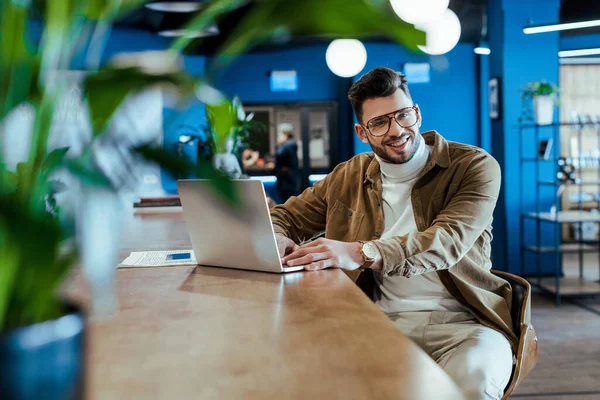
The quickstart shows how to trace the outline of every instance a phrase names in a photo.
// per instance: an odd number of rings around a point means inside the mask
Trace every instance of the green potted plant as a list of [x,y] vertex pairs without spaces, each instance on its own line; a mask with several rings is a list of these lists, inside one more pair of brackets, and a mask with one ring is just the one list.
[[213,153],[213,165],[215,169],[224,173],[230,177],[236,179],[242,176],[242,170],[239,162],[243,151],[249,144],[251,132],[256,129],[265,129],[266,125],[258,121],[253,121],[254,113],[246,114],[240,99],[236,95],[231,102],[225,98],[222,102],[215,104],[207,104],[208,130]]
[[[85,364],[86,318],[82,308],[61,296],[59,286],[71,268],[81,262],[93,292],[92,311],[101,303],[103,309],[116,307],[114,284],[118,232],[111,230],[120,223],[110,219],[116,205],[116,193],[125,186],[121,175],[111,176],[102,165],[101,154],[112,151],[115,165],[139,156],[155,162],[174,174],[196,170],[212,180],[225,198],[236,201],[228,180],[206,164],[191,165],[149,142],[119,143],[108,134],[111,120],[119,107],[129,96],[158,85],[184,101],[197,92],[201,82],[176,68],[180,63],[176,52],[161,54],[159,68],[151,68],[144,53],[126,62],[99,64],[98,49],[91,45],[89,50],[90,68],[81,86],[92,137],[77,154],[67,148],[50,148],[50,140],[55,114],[68,87],[64,73],[86,28],[93,27],[92,35],[105,31],[119,11],[127,10],[140,1],[44,1],[0,1],[0,124],[5,145],[6,121],[26,108],[32,113],[31,138],[21,138],[28,144],[24,159],[13,168],[4,161],[11,149],[2,147],[0,154],[0,399],[80,399],[85,397],[83,390]],[[79,208],[69,210],[57,202],[57,173],[67,173],[71,180],[70,192]],[[43,17],[43,37],[39,45],[29,41],[27,28],[29,20],[40,13]]]
[[[115,306],[114,290],[115,236],[109,237],[101,219],[92,217],[111,207],[124,182],[104,171],[97,152],[105,146],[119,153],[144,157],[178,176],[194,171],[196,175],[210,178],[223,198],[234,204],[237,198],[226,176],[215,171],[210,161],[193,165],[149,143],[125,144],[107,135],[111,120],[119,107],[130,95],[158,85],[167,90],[174,90],[182,100],[196,95],[201,101],[215,105],[210,111],[215,137],[215,152],[227,152],[229,139],[242,140],[252,120],[251,116],[238,117],[239,107],[214,95],[216,91],[198,78],[192,78],[177,68],[181,66],[178,56],[192,41],[191,35],[185,35],[174,41],[169,51],[160,55],[158,67],[144,54],[113,64],[99,65],[112,22],[119,14],[145,2],[141,0],[86,0],[78,1],[38,0],[28,1],[0,0],[0,125],[23,104],[32,109],[34,121],[25,159],[14,168],[7,167],[3,156],[11,149],[0,148],[0,399],[80,399],[85,397],[83,390],[85,363],[86,319],[82,310],[61,296],[59,286],[65,276],[80,261],[92,287],[93,299],[104,299],[109,308]],[[357,0],[353,7],[347,7],[346,0],[267,0],[256,4],[214,58],[208,72],[212,74],[255,43],[282,35],[311,33],[354,37],[383,33],[412,48],[424,43],[424,33],[391,16],[383,4],[366,0]],[[77,47],[86,34],[92,37],[87,56],[89,70],[82,87],[93,138],[75,155],[68,147],[51,149],[49,140],[53,118],[66,87],[61,71],[68,69]],[[68,171],[74,182],[83,218],[73,218],[56,199],[56,176],[57,171]],[[201,30],[224,14],[245,5],[246,0],[216,0],[210,2],[188,25],[189,30]],[[27,40],[29,21],[42,18],[43,34],[39,45]],[[109,246],[101,264],[93,255],[99,248],[92,233],[103,232]],[[50,71],[59,71],[53,79],[44,81],[41,76]]]
[[[533,104],[535,123],[539,125],[545,125],[552,124],[554,119],[554,109],[558,99],[559,90],[557,86],[554,84],[545,80],[541,80],[528,83],[526,87],[522,89],[522,98],[523,102],[528,101],[530,98]],[[531,118],[530,114],[526,117]]]

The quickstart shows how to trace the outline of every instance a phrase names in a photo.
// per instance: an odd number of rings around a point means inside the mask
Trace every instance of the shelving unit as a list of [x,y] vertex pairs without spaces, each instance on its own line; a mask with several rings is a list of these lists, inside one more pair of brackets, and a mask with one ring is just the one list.
[[[584,240],[583,223],[600,223],[600,212],[596,213],[584,210],[582,196],[582,187],[596,187],[600,193],[600,157],[579,156],[570,158],[578,161],[579,168],[575,170],[579,182],[561,182],[557,179],[560,169],[558,162],[561,157],[560,142],[561,144],[560,127],[567,127],[576,131],[579,154],[581,155],[583,131],[594,130],[600,147],[600,125],[569,123],[558,123],[550,125],[519,125],[520,184],[519,188],[523,193],[524,187],[523,171],[527,169],[533,170],[535,181],[533,208],[525,206],[525,196],[521,192],[521,212],[520,217],[521,239],[521,275],[525,274],[525,254],[533,254],[535,258],[535,276],[529,279],[531,283],[542,290],[555,296],[557,307],[561,302],[561,298],[567,296],[593,296],[600,295],[600,240]],[[578,188],[578,206],[576,210],[562,210],[562,190],[558,190],[561,186]],[[553,186],[556,190],[553,200],[554,210],[547,207],[542,210],[540,190],[545,187],[547,191]],[[554,254],[554,276],[543,276],[541,262],[542,256]],[[563,254],[578,254],[578,273],[575,277],[571,272],[571,268],[564,269]],[[590,280],[590,265],[584,265],[584,257],[585,253],[598,253],[597,267],[598,273]],[[549,157],[543,158],[537,152],[543,135],[544,139],[552,138],[553,148]],[[562,233],[564,224],[576,225],[579,231],[578,240],[564,240]],[[596,179],[584,179],[581,166],[587,164],[590,160],[598,170]],[[553,238],[542,244],[542,231],[549,224],[554,226]],[[535,233],[525,232],[526,220],[535,220]],[[554,180],[540,177],[540,172],[553,172]],[[524,149],[524,141],[535,143],[535,148]],[[537,155],[532,157],[532,150]]]

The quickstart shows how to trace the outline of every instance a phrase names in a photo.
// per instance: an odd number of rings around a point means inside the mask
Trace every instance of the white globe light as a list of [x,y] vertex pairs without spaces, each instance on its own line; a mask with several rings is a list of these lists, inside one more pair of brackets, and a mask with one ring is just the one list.
[[459,20],[455,13],[449,9],[448,9],[437,19],[415,27],[425,32],[426,34],[426,46],[419,45],[418,47],[424,52],[433,55],[439,55],[447,53],[454,48],[460,39],[461,31],[461,25]]
[[449,0],[390,0],[390,3],[395,13],[403,20],[412,24],[421,24],[439,18],[449,6]]
[[341,77],[352,77],[358,74],[365,67],[367,59],[367,54],[365,46],[359,40],[353,39],[336,39],[330,43],[326,51],[326,63],[330,70],[335,74]]

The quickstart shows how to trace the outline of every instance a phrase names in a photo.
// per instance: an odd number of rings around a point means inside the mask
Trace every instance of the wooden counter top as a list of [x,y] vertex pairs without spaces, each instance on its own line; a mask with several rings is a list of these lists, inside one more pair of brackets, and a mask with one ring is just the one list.
[[[119,269],[118,274],[119,312],[116,318],[107,322],[90,323],[88,393],[93,400],[138,399],[383,399],[462,399],[457,386],[424,352],[403,335],[341,270],[333,269],[315,272],[299,272],[282,275],[207,267],[181,267]],[[132,251],[191,248],[180,213],[133,216],[124,230],[122,259]]]

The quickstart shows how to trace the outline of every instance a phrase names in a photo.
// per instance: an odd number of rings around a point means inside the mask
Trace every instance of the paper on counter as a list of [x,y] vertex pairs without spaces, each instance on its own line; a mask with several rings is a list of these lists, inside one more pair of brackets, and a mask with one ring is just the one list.
[[[171,250],[169,251],[159,251],[137,252],[133,252],[118,266],[119,268],[140,267],[158,267],[165,266],[188,265],[196,265],[197,263],[193,250]],[[167,256],[170,254],[179,254],[181,253],[190,253],[190,259],[180,260],[167,260]]]

